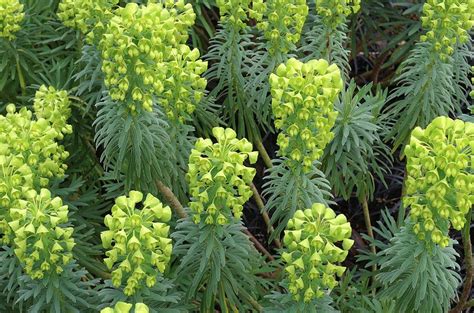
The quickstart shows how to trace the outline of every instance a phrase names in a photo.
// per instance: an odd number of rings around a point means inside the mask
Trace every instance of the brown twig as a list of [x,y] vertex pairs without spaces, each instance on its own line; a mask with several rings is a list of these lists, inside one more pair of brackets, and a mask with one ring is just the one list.
[[182,205],[170,188],[165,185],[160,181],[159,180],[155,182],[158,189],[165,199],[173,209],[177,215],[181,218],[186,218],[187,214],[184,209]]
[[463,242],[465,257],[466,276],[465,279],[462,293],[459,299],[458,303],[449,313],[461,313],[465,307],[469,298],[472,287],[473,278],[474,274],[474,268],[472,252],[472,245],[470,235],[470,225],[472,210],[469,210],[467,217],[468,217],[462,233]]
[[[256,187],[253,183],[252,184],[251,182],[250,187],[253,193],[253,197],[261,213],[265,223],[267,227],[267,231],[270,233],[273,233],[274,229],[270,222],[270,219],[268,214],[265,210],[264,212],[264,207],[265,207],[262,199]],[[282,248],[282,246],[281,241],[277,238],[276,237],[273,241],[278,248]]]
[[258,250],[266,256],[267,256],[268,259],[272,261],[274,260],[274,258],[265,248],[253,235],[248,229],[244,229],[243,231],[249,238],[253,243],[257,250]]

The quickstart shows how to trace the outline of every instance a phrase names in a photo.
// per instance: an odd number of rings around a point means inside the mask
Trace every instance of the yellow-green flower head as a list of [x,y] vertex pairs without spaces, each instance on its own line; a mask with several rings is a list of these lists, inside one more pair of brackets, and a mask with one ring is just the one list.
[[259,153],[253,151],[252,144],[246,139],[237,139],[235,131],[229,128],[214,127],[213,134],[218,142],[214,143],[209,139],[201,138],[197,140],[189,158],[189,169],[186,177],[189,183],[189,188],[192,198],[189,206],[194,214],[194,222],[199,223],[202,219],[207,224],[228,224],[233,215],[237,220],[241,217],[244,203],[251,197],[252,192],[249,186],[257,170],[243,165],[248,158],[250,164],[255,164]]
[[[32,120],[33,113],[25,108],[23,108],[17,113],[14,104],[7,105],[7,112],[6,116],[0,116],[0,162],[2,163],[1,176],[6,177],[10,176],[10,182],[4,178],[0,183],[0,197],[4,196],[3,191],[21,187],[32,187],[37,190],[42,187],[47,186],[50,178],[63,176],[67,166],[64,161],[69,155],[62,145],[58,145],[56,141],[64,136],[60,131],[56,130],[54,126],[57,120],[54,120],[55,113],[51,113],[48,120],[41,117],[36,120]],[[65,126],[60,122],[61,128],[65,128],[70,129],[69,125]],[[40,115],[48,112],[47,105]],[[24,175],[20,181],[16,178],[19,174]]]
[[24,267],[25,272],[33,279],[41,279],[46,275],[53,273],[61,273],[63,270],[63,266],[68,264],[72,259],[72,249],[75,244],[72,236],[73,228],[62,226],[68,222],[68,207],[64,205],[59,197],[52,198],[49,189],[42,188],[39,194],[34,190],[27,191],[25,200],[19,200],[10,210],[10,214],[12,221],[8,223],[15,236],[14,241],[14,250],[16,255]]
[[105,308],[100,311],[100,313],[128,313],[132,312],[132,308],[134,305],[134,313],[149,313],[149,309],[147,305],[143,303],[136,303],[135,305],[120,301],[118,302],[117,302],[113,308],[109,307]]
[[[97,33],[96,28],[103,29],[108,20],[113,16],[112,12],[113,8],[118,2],[118,0],[62,0],[59,4],[57,15],[64,25],[80,31],[85,35],[94,36],[93,31]],[[92,37],[87,39],[92,39]]]
[[319,298],[323,296],[326,290],[334,288],[337,283],[335,275],[341,277],[346,268],[337,264],[344,261],[354,241],[350,239],[352,230],[350,224],[342,213],[336,216],[334,211],[322,204],[316,203],[309,209],[296,211],[293,218],[289,220],[284,237],[284,243],[288,252],[282,253],[282,258],[286,264],[285,269],[289,282],[288,288],[295,300],[309,302],[315,298]]
[[157,275],[164,272],[169,262],[172,250],[172,241],[169,237],[169,227],[166,223],[171,219],[171,210],[168,206],[164,206],[159,200],[149,193],[143,202],[143,193],[136,191],[130,191],[129,196],[121,196],[116,199],[110,214],[105,217],[104,222],[108,229],[100,234],[104,248],[109,249],[106,253],[107,258],[103,261],[109,269],[113,269],[112,274],[112,282],[115,287],[119,287],[125,282],[124,294],[130,296],[145,285],[150,288],[155,285]]
[[[194,24],[195,16],[191,4],[184,5],[183,1],[178,1],[174,5],[150,3],[146,6],[140,6],[134,3],[130,3],[124,8],[118,9],[115,16],[111,19],[99,44],[103,60],[102,69],[105,74],[105,83],[113,100],[125,102],[133,113],[139,110],[152,111],[154,96],[158,97],[158,102],[163,102],[166,113],[179,119],[182,113],[185,117],[194,111],[194,106],[201,98],[206,82],[198,76],[207,69],[207,63],[199,61],[199,51],[195,49],[191,51],[185,44],[188,37],[188,28]],[[180,103],[169,103],[182,96]],[[181,112],[175,107],[186,108]]]
[[158,96],[159,100],[159,105],[163,107],[168,117],[172,120],[178,120],[181,122],[191,118],[191,114],[195,111],[196,105],[200,102],[204,95],[204,91],[207,84],[207,80],[201,76],[207,69],[207,62],[199,61],[199,53],[198,49],[191,50],[188,45],[182,44],[179,47],[170,49],[167,53],[169,57],[167,61],[162,65],[167,69],[166,78],[163,82],[163,92]]
[[232,25],[238,29],[242,29],[247,26],[246,22],[248,21],[248,14],[251,14],[253,16],[258,15],[256,11],[254,11],[252,7],[254,2],[259,4],[263,2],[260,0],[255,1],[251,0],[217,0],[216,3],[219,9],[222,23],[228,23]]
[[345,23],[347,17],[352,14],[358,12],[360,9],[360,0],[316,0],[316,8],[317,14],[321,17],[324,24],[331,28],[335,29],[341,24]]
[[21,28],[20,24],[24,18],[23,5],[17,0],[0,0],[0,37],[6,38],[6,39],[11,41],[16,38],[15,33],[19,31]]
[[300,39],[302,29],[308,14],[308,7],[305,0],[270,0],[264,1],[260,0],[253,3],[253,11],[250,12],[250,16],[258,20],[257,27],[264,32],[264,37],[268,40],[269,46],[268,50],[270,54],[282,53],[285,54],[294,49],[295,45]]
[[298,163],[302,162],[305,169],[310,168],[313,162],[320,158],[326,145],[331,141],[334,135],[331,131],[337,117],[337,113],[334,108],[334,103],[343,85],[339,68],[335,64],[329,65],[326,60],[314,60],[304,63],[292,58],[277,68],[276,74],[271,74],[270,80],[272,99],[272,108],[275,119],[275,127],[281,131],[276,141],[280,147],[280,155],[287,157]]
[[458,43],[462,44],[468,41],[470,29],[474,26],[474,0],[427,0],[423,7],[423,14],[421,18],[423,28],[427,31],[425,35],[421,36],[421,40],[431,42],[434,48],[440,55],[443,60],[454,52],[454,48]]
[[33,106],[35,114],[38,119],[42,118],[48,121],[51,125],[59,134],[58,139],[62,139],[64,134],[72,134],[72,126],[66,123],[71,114],[70,103],[67,92],[64,90],[57,90],[51,86],[47,87],[43,84],[36,93]]
[[460,230],[466,222],[466,215],[474,202],[474,124],[457,120],[453,120],[447,117],[438,117],[429,124],[426,129],[415,128],[412,132],[409,144],[405,148],[405,154],[407,158],[407,177],[405,181],[406,195],[403,200],[404,205],[411,207],[410,219],[415,222],[414,229],[420,240],[446,247],[449,242],[448,232],[451,224],[456,230]]

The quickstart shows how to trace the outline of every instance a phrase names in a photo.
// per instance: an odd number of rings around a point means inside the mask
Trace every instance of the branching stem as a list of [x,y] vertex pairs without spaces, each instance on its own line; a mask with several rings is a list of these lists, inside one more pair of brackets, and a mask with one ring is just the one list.
[[[374,236],[370,218],[370,214],[367,199],[365,196],[362,201],[362,205],[364,217],[365,224],[366,226],[367,232],[371,239],[374,240]],[[376,254],[376,249],[374,244],[371,244],[371,250],[374,255]],[[374,273],[377,269],[376,265],[373,265],[372,269]]]
[[184,209],[182,205],[178,199],[174,194],[171,189],[158,180],[157,182],[156,180],[156,185],[158,189],[163,196],[173,209],[177,215],[181,218],[186,218],[187,214]]
[[468,302],[469,297],[471,292],[474,273],[473,253],[472,248],[472,244],[470,236],[471,219],[472,209],[468,211],[467,217],[468,217],[463,230],[462,235],[465,256],[465,260],[466,274],[462,293],[459,299],[458,304],[449,313],[461,313],[464,308]]
[[[268,214],[264,209],[265,207],[262,199],[256,187],[252,182],[250,185],[251,191],[252,189],[254,199],[261,213],[265,223],[267,227],[267,231],[270,233],[273,233],[274,229],[270,222],[270,219]],[[282,245],[279,239],[275,237],[274,241],[275,245],[279,248],[282,248]]]
[[273,167],[271,159],[264,146],[261,140],[256,140],[255,144],[257,149],[259,152],[267,168],[271,168]]

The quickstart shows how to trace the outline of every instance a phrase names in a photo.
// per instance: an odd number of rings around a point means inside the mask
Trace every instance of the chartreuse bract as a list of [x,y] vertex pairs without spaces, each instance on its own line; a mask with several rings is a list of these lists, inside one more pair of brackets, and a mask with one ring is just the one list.
[[[275,128],[280,130],[277,139],[279,149],[277,153],[282,159],[273,161],[275,166],[269,169],[264,194],[270,195],[265,208],[272,213],[271,224],[275,225],[275,231],[271,236],[278,236],[285,227],[288,221],[299,207],[309,207],[314,203],[326,204],[331,197],[329,184],[322,173],[318,168],[319,164],[318,159],[323,155],[324,149],[334,136],[331,130],[337,117],[337,112],[334,108],[334,104],[343,85],[339,68],[334,64],[330,64],[324,59],[307,61],[306,64],[291,57],[286,63],[279,65],[276,72],[270,76],[270,81],[272,100],[272,109],[275,120]],[[288,187],[298,191],[287,193]]]
[[[100,313],[132,313],[130,312],[139,313],[150,313],[149,308],[146,304],[142,303],[136,303],[135,305],[121,301],[120,301],[116,303],[114,307],[108,307],[101,310]],[[133,307],[133,312],[132,310]]]
[[256,173],[255,169],[244,165],[246,159],[252,164],[256,162],[259,153],[252,151],[252,145],[247,139],[237,139],[235,131],[229,128],[215,127],[212,132],[218,143],[214,143],[209,139],[201,138],[197,140],[190,156],[187,178],[192,199],[189,206],[193,214],[193,219],[197,224],[202,220],[207,224],[229,224],[229,220],[234,218],[238,220],[242,217],[243,206],[252,195],[249,185]]
[[255,163],[258,153],[253,151],[252,144],[245,139],[237,139],[235,130],[216,127],[212,130],[217,142],[201,138],[197,140],[189,158],[189,171],[187,176],[191,198],[189,205],[190,217],[180,220],[173,235],[176,242],[174,254],[182,257],[176,275],[186,287],[186,297],[190,299],[199,298],[201,302],[201,312],[210,311],[218,303],[222,310],[227,310],[232,307],[239,311],[260,310],[261,306],[255,302],[258,289],[263,287],[261,278],[254,275],[255,271],[262,266],[262,259],[243,231],[241,220],[243,205],[252,195],[249,185],[252,181],[256,172],[254,168],[247,167],[244,162]]
[[[124,292],[125,296],[131,296],[146,286],[150,288],[154,286],[159,274],[164,272],[169,262],[172,249],[171,239],[169,237],[169,227],[166,223],[171,219],[171,210],[168,206],[164,206],[157,198],[150,194],[143,200],[143,193],[136,191],[130,191],[129,196],[121,196],[115,199],[115,203],[111,210],[111,214],[107,215],[104,220],[108,230],[101,233],[103,246],[107,249],[104,261],[108,268],[112,270],[112,282],[116,289],[124,285]],[[144,200],[142,209],[136,207]]]
[[393,127],[387,134],[387,140],[393,140],[395,149],[407,143],[411,132],[416,126],[425,127],[436,117],[460,113],[463,106],[468,104],[468,92],[473,87],[468,78],[470,70],[469,62],[471,46],[468,35],[469,32],[474,25],[474,15],[472,11],[474,4],[472,0],[431,0],[424,3],[421,19],[425,34],[420,37],[420,41],[410,53],[407,59],[401,64],[400,75],[396,77],[397,88],[389,97],[390,105],[386,108],[386,113],[393,123]]
[[467,215],[472,206],[474,199],[474,175],[472,171],[473,167],[474,135],[474,124],[457,120],[453,120],[447,117],[437,117],[424,130],[419,127],[413,129],[409,143],[405,149],[407,160],[407,176],[405,182],[405,189],[406,195],[403,200],[403,204],[410,207],[410,219],[414,222],[413,230],[420,240],[445,247],[449,244],[448,232],[451,226],[457,230],[461,230],[466,222]]
[[20,1],[16,0],[2,0],[0,3],[0,37],[11,41],[16,38],[15,33],[21,29],[21,22],[23,21],[25,13],[23,12],[24,6]]
[[296,302],[309,304],[313,299],[325,296],[327,291],[333,289],[337,283],[335,276],[341,277],[346,268],[337,264],[344,261],[353,243],[351,237],[351,226],[343,214],[336,215],[334,211],[322,204],[316,203],[311,208],[303,210],[297,210],[293,218],[289,220],[284,237],[284,243],[287,251],[282,253],[282,258],[285,263],[286,284],[288,290]]
[[336,119],[337,113],[334,109],[334,103],[342,87],[342,82],[339,69],[335,64],[330,65],[325,59],[311,61],[304,63],[292,58],[285,64],[281,64],[277,69],[276,74],[270,75],[270,81],[272,97],[272,109],[275,120],[275,128],[280,130],[277,141],[280,148],[279,154],[292,160],[292,167],[298,167],[302,162],[304,170],[310,169],[313,163],[322,156],[324,148],[334,136],[331,130]]
[[410,212],[405,224],[400,230],[395,227],[381,228],[380,234],[391,241],[387,244],[383,244],[379,241],[374,242],[381,250],[372,260],[382,268],[375,278],[382,284],[381,298],[393,301],[400,310],[411,312],[447,312],[456,294],[461,279],[457,271],[460,267],[456,262],[457,253],[453,248],[454,241],[448,237],[451,226],[459,231],[470,218],[473,197],[474,176],[472,172],[473,162],[472,154],[474,139],[474,124],[442,116],[435,119],[424,129],[417,127],[412,131],[410,140],[405,149],[407,161],[407,175],[405,181],[405,194],[402,205],[410,207]]
[[118,0],[101,0],[97,1],[93,0],[82,0],[78,1],[70,0],[63,0],[59,3],[57,15],[64,25],[70,27],[79,31],[86,36],[88,42],[93,43],[100,39],[100,34],[104,29],[108,21],[113,15],[113,10],[118,3]]

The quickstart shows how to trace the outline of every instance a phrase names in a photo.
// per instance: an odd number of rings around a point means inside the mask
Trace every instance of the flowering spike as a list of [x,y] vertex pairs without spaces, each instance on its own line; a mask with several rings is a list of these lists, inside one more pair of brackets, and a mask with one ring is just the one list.
[[201,216],[194,219],[196,223],[203,220],[208,224],[227,224],[232,215],[237,219],[241,216],[244,204],[252,194],[249,185],[255,175],[255,169],[242,165],[247,158],[251,162],[255,161],[258,152],[252,152],[252,145],[245,139],[237,139],[235,130],[216,127],[212,131],[217,140],[216,144],[211,144],[209,140],[201,138],[196,141],[195,148],[191,152],[187,177],[189,184],[192,200],[189,206],[195,215]]
[[405,148],[405,153],[407,157],[407,177],[405,181],[406,195],[403,200],[405,206],[411,206],[410,218],[416,223],[413,228],[419,239],[445,247],[448,242],[448,232],[451,224],[455,229],[460,230],[466,222],[466,213],[471,209],[474,193],[474,175],[472,171],[473,165],[471,160],[474,146],[474,124],[442,116],[435,119],[424,129],[416,128],[413,132],[409,143]]
[[145,281],[149,283],[149,288],[153,285],[159,272],[164,271],[170,259],[172,242],[168,237],[169,226],[163,222],[169,221],[171,214],[171,210],[168,206],[164,206],[159,200],[149,193],[143,203],[143,209],[136,208],[136,204],[143,200],[143,193],[131,190],[128,197],[121,196],[116,199],[116,209],[112,209],[112,215],[105,216],[105,224],[109,229],[101,233],[101,237],[104,248],[109,249],[105,254],[109,257],[104,260],[108,268],[112,269],[112,282],[117,288],[126,280],[124,293],[129,296],[133,295],[142,286]]
[[[346,268],[335,264],[341,262],[346,258],[347,254],[353,243],[350,238],[352,229],[349,223],[341,223],[346,220],[342,214],[337,216],[332,209],[316,203],[309,209],[296,211],[293,218],[289,220],[288,225],[285,231],[284,242],[288,252],[282,253],[282,258],[286,264],[286,272],[288,276],[289,284],[288,288],[295,300],[302,299],[305,303],[324,295],[320,291],[334,288],[336,284],[335,275],[341,276]],[[342,240],[342,249],[334,245]]]

